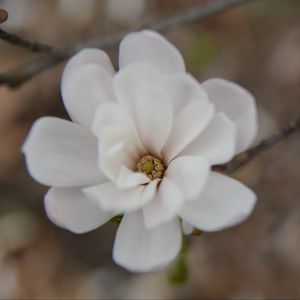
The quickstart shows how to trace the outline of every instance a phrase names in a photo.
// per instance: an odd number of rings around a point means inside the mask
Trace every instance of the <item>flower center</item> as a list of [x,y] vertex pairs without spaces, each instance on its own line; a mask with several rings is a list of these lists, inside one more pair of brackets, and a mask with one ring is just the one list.
[[159,178],[162,178],[163,175],[165,170],[165,166],[161,160],[149,154],[142,157],[137,164],[137,171],[142,173],[152,180]]

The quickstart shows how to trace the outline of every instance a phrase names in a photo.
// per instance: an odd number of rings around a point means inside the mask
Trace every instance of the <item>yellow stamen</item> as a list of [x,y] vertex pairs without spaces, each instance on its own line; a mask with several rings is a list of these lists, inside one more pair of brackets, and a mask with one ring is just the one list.
[[159,178],[162,178],[165,168],[163,162],[159,159],[149,154],[142,157],[137,164],[137,171],[142,173],[149,177],[152,180]]

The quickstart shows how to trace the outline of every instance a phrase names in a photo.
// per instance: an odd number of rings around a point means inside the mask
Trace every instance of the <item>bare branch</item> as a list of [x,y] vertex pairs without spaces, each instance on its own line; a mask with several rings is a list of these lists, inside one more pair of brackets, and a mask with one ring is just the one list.
[[[14,34],[9,33],[1,29],[0,30],[0,39],[1,39],[9,43],[26,49],[34,52],[38,52],[51,54],[54,53],[54,54],[58,51],[54,47],[44,44],[29,41],[25,39]],[[4,23],[8,18],[8,14],[5,10],[0,8],[0,23]]]
[[261,154],[288,137],[295,132],[300,129],[300,113],[297,118],[289,122],[286,127],[285,127],[279,132],[263,140],[259,144],[245,152],[237,156],[234,160],[227,164],[223,166],[218,166],[216,169],[224,172],[228,174],[233,173]]
[[[22,66],[2,74],[0,74],[0,85],[7,85],[12,88],[15,88],[37,75],[44,70],[56,65],[71,56],[79,50],[86,47],[91,46],[103,49],[106,49],[117,45],[120,41],[127,33],[122,33],[99,39],[96,39],[82,45],[74,47],[73,49],[55,49],[50,46],[27,41],[17,36],[1,31],[4,39],[7,41],[34,51],[43,52],[50,55],[33,61],[32,61]],[[236,6],[256,1],[263,1],[261,0],[220,0],[210,2],[207,4],[197,6],[187,11],[172,17],[168,19],[145,26],[142,28],[149,28],[158,31],[166,31],[174,28],[180,26],[203,20],[208,17],[229,9]]]
[[57,50],[54,48],[48,45],[38,43],[29,41],[14,34],[7,33],[7,32],[1,29],[0,30],[0,39],[1,39],[11,44],[24,48],[33,52],[38,52],[51,54],[56,52]]
[[39,58],[35,60],[30,63],[25,64],[12,70],[6,72],[0,75],[0,85],[4,84],[12,88],[18,87],[33,77],[37,75],[42,72],[42,71],[54,66],[60,61],[62,61],[68,57],[68,54],[62,55],[64,54],[59,55],[53,55]]
[[4,23],[7,19],[8,18],[8,14],[6,10],[5,12],[5,10],[0,8],[0,23]]
[[164,31],[169,30],[182,25],[182,24],[187,25],[192,23],[201,21],[211,16],[219,13],[239,5],[245,4],[248,2],[254,2],[260,0],[220,0],[216,1],[212,1],[204,5],[200,5],[193,8],[183,13],[178,15],[154,24],[147,27],[157,31]]

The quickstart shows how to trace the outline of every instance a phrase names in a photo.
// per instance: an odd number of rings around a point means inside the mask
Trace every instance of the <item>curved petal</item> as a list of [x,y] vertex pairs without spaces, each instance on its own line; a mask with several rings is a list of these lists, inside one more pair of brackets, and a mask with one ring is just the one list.
[[95,113],[100,104],[107,101],[113,101],[115,98],[112,83],[112,75],[101,67],[94,64],[87,64],[71,68],[71,70],[64,72],[62,79],[61,91],[64,104],[71,118],[86,128],[90,130],[94,117]]
[[120,189],[115,186],[112,182],[108,182],[96,186],[90,187],[83,189],[83,192],[90,198],[95,200],[103,209],[108,210],[112,210],[120,212],[123,211],[133,211],[139,209],[147,203],[154,197],[158,180],[152,181],[146,185],[140,185],[133,188],[127,189]]
[[156,271],[163,268],[176,258],[181,248],[182,237],[178,220],[176,219],[171,222],[151,230],[147,230],[144,226],[143,216],[141,211],[133,213],[125,214],[118,229],[113,250],[113,258],[116,263],[130,271],[135,272],[143,272]]
[[109,74],[114,75],[115,71],[113,66],[108,55],[102,50],[94,48],[86,48],[81,50],[72,57],[68,62],[65,67],[64,71],[64,75],[69,72],[72,72],[72,68],[84,65],[90,64],[94,64],[100,66],[106,70]]
[[147,229],[152,229],[159,226],[169,222],[176,217],[177,214],[181,209],[184,202],[184,196],[180,190],[172,181],[165,177],[160,184],[157,192],[155,196],[143,209],[144,222]]
[[114,90],[116,95],[116,99],[119,104],[123,106],[130,114],[134,115],[136,112],[136,103],[138,99],[136,93],[141,87],[147,86],[151,86],[156,87],[160,85],[161,79],[161,75],[159,71],[156,67],[146,63],[139,62],[130,65],[121,70],[114,76],[113,80]]
[[106,179],[97,165],[97,144],[95,139],[85,131],[82,127],[75,123],[57,118],[51,117],[43,117],[35,122],[24,144],[22,149],[25,155],[27,166],[32,177],[37,181],[45,185],[63,187],[80,186],[91,185],[105,181]]
[[139,99],[136,103],[136,124],[139,135],[142,141],[148,152],[159,157],[161,156],[161,151],[169,135],[172,128],[173,116],[172,106],[167,95],[160,90],[155,88],[149,87],[144,87],[146,88],[141,88],[138,92]]
[[124,68],[125,66],[138,61],[145,62],[152,64],[159,68],[162,73],[180,73],[185,72],[185,65],[182,56],[178,50],[168,41],[161,35],[153,31],[147,30],[143,30],[138,32],[128,34],[123,39],[120,44],[119,57],[119,65],[120,69]]
[[124,128],[117,126],[117,124],[112,125],[102,128],[100,138],[98,142],[98,151],[99,155],[98,164],[105,176],[116,183],[117,178],[119,175],[122,165],[131,169],[136,168],[136,159],[132,158],[128,150],[128,140],[129,132]]
[[253,142],[257,132],[257,115],[255,101],[252,95],[248,91],[234,83],[218,78],[205,81],[202,85],[208,94],[210,99],[215,105],[217,111],[223,112],[237,125],[237,134],[236,153],[244,152]]
[[211,119],[213,117],[214,109],[213,105],[211,103],[202,101],[195,101],[190,103],[180,112],[175,116],[172,129],[167,141],[163,149],[163,154],[164,158],[168,163],[177,155],[189,144],[200,134]]
[[92,202],[81,192],[79,188],[58,188],[54,187],[49,190],[45,197],[44,202],[47,214],[50,220],[59,226],[67,229],[75,233],[84,233],[95,229],[107,222],[112,216],[111,212],[104,211],[96,204]]
[[193,233],[194,227],[190,224],[187,222],[183,220],[182,219],[181,228],[182,226],[182,231],[184,235],[189,235]]
[[189,155],[200,156],[209,161],[211,165],[213,165],[225,163],[231,160],[235,153],[236,131],[236,127],[232,121],[223,113],[217,113],[199,136],[180,153],[180,155]]
[[171,180],[180,190],[184,195],[187,200],[194,200],[198,197],[207,181],[209,175],[209,171],[210,167],[207,161],[200,157],[196,156],[180,156],[172,161],[168,167],[165,173],[165,177]]
[[163,76],[161,84],[163,88],[167,91],[172,102],[174,113],[175,115],[187,106],[190,102],[199,101],[207,102],[209,100],[208,96],[206,92],[196,79],[191,75],[187,73],[183,73],[181,74],[175,74]]
[[191,224],[198,229],[206,231],[215,231],[224,229],[239,224],[247,218],[253,210],[256,200],[256,195],[248,188],[239,182],[231,178],[218,173],[212,172],[209,180],[203,192],[197,201],[187,202],[180,214],[183,219]]
[[145,175],[143,173],[135,172],[122,165],[120,171],[117,181],[117,184],[118,188],[130,188],[143,184],[149,183],[150,181],[150,179]]
[[146,154],[146,151],[140,140],[134,123],[131,117],[119,104],[111,102],[102,104],[98,109],[93,124],[93,131],[96,136],[101,140],[103,139],[101,135],[102,131],[104,127],[114,125],[127,133],[124,135],[122,141],[127,153],[134,159],[138,160],[140,156]]

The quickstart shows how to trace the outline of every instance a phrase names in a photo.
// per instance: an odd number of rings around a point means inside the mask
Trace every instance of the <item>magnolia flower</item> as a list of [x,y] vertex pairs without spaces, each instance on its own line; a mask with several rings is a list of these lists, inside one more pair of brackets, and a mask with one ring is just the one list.
[[113,249],[113,257],[115,262],[131,271],[142,272],[159,270],[175,259],[181,248],[182,232],[188,233],[194,227],[207,232],[220,230],[241,223],[252,212],[256,199],[255,194],[240,182],[211,170],[212,166],[228,162],[234,155],[243,151],[252,143],[256,133],[256,111],[254,99],[247,91],[235,84],[222,79],[211,79],[199,84],[190,74],[186,73],[184,61],[178,50],[158,33],[146,30],[126,35],[120,44],[119,71],[115,72],[107,55],[99,49],[84,49],[70,59],[64,71],[62,81],[62,95],[65,107],[73,121],[68,121],[53,117],[43,117],[35,122],[23,147],[29,172],[35,180],[51,187],[44,199],[47,216],[57,225],[77,233],[83,233],[95,229],[117,215],[124,215],[118,228]]

